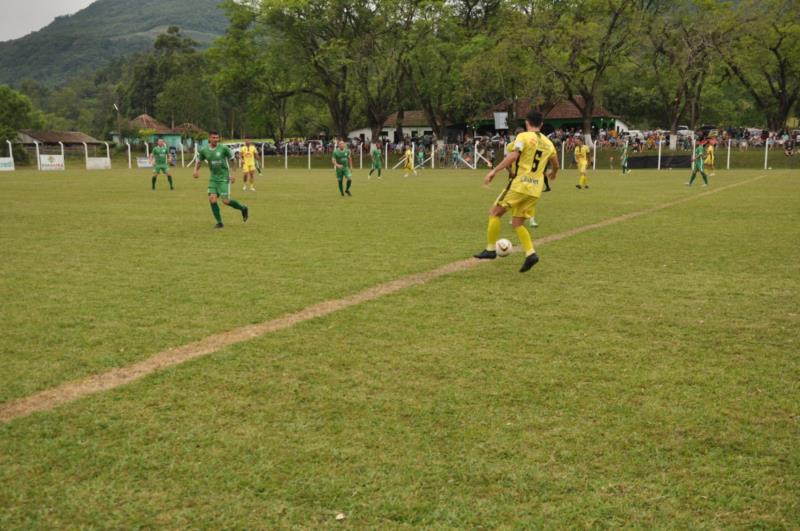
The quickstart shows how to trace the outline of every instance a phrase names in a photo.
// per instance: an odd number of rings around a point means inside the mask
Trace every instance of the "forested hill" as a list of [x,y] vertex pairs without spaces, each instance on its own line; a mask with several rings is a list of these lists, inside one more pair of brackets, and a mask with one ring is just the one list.
[[149,49],[156,37],[172,25],[180,26],[182,33],[205,46],[226,30],[227,20],[219,6],[221,0],[99,0],[72,16],[59,17],[43,29],[16,40],[0,42],[0,83],[14,84],[23,78],[30,77],[42,84],[54,86],[79,73],[103,66],[113,58]]

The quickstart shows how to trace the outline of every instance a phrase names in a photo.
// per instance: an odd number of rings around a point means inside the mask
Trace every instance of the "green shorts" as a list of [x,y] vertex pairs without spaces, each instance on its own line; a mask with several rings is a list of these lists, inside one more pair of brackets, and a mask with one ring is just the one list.
[[223,181],[215,180],[210,180],[208,184],[208,194],[210,195],[214,194],[222,198],[229,198],[230,192],[230,184],[228,180]]
[[341,169],[337,168],[336,171],[336,176],[337,180],[350,179],[351,179],[351,170],[348,168],[343,168]]
[[695,162],[693,167],[693,171],[699,171],[703,172],[704,170],[704,164],[701,160],[700,162]]
[[169,166],[167,165],[155,165],[153,169],[153,171],[154,175],[158,175],[160,173],[169,174]]
[[372,169],[375,170],[381,170],[382,168],[382,164],[379,162],[373,162],[372,165]]

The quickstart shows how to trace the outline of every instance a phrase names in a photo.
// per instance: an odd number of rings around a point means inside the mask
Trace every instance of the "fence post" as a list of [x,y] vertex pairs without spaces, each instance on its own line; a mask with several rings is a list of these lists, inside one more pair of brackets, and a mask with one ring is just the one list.
[[41,170],[41,158],[40,153],[39,142],[35,140],[34,139],[35,146],[37,165],[37,170]]
[[566,142],[562,139],[561,146],[561,169],[565,168],[565,158]]
[[593,171],[597,170],[596,169],[597,155],[597,141],[593,142]]
[[435,169],[436,148],[436,141],[431,142],[431,169]]
[[731,149],[732,139],[729,138],[728,141],[727,158],[727,162],[726,169],[730,170],[731,154]]
[[182,138],[180,144],[179,142],[181,153],[181,167],[185,167],[185,161],[184,146]]
[[764,164],[764,170],[768,170],[768,163],[769,143],[769,139],[768,137],[765,141],[765,145]]
[[690,167],[694,167],[694,163],[693,160],[695,156],[696,144],[696,138],[694,132],[692,132],[692,153],[690,157]]
[[388,171],[389,159],[389,144],[387,141],[384,145],[385,149],[385,162],[384,166]]
[[308,168],[310,171],[311,167],[311,144],[309,141],[308,148]]
[[128,168],[132,170],[132,161],[131,148],[130,144],[126,139],[125,144],[127,148],[128,164]]
[[363,169],[363,142],[359,144],[359,162],[360,168],[358,169]]
[[288,143],[285,143],[284,146],[284,153],[285,165],[285,169],[288,169]]
[[658,146],[658,163],[657,168],[660,172],[661,169],[662,157],[662,145],[663,141],[662,141],[660,136],[659,135]]
[[261,162],[262,172],[264,167],[265,161],[265,144],[266,143],[262,142],[261,149]]

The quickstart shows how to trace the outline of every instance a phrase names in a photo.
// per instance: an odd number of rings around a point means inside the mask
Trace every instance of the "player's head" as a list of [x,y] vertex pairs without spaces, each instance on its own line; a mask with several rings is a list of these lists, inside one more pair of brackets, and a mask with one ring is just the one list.
[[210,145],[214,146],[218,144],[220,140],[220,135],[218,131],[213,130],[209,132],[209,141]]
[[530,129],[539,129],[543,124],[543,115],[540,111],[531,110],[527,115],[525,120],[526,126]]
[[253,144],[251,139],[246,139],[245,141],[245,145],[249,147],[251,147]]
[[163,138],[159,138],[157,142],[158,146],[163,147],[165,144],[165,140]]
[[340,150],[344,150],[345,148],[345,144],[344,140],[340,140],[338,144],[338,146]]
[[575,138],[575,142],[579,145],[580,145],[583,143],[583,139],[581,135],[577,134],[576,134],[574,138]]

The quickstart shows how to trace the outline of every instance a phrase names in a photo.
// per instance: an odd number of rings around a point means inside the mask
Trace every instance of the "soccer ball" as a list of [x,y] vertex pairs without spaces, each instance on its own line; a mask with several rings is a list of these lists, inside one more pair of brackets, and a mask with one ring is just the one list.
[[507,239],[501,239],[496,242],[496,250],[497,256],[501,257],[505,257],[511,254],[512,250],[513,250],[513,246],[512,242]]

